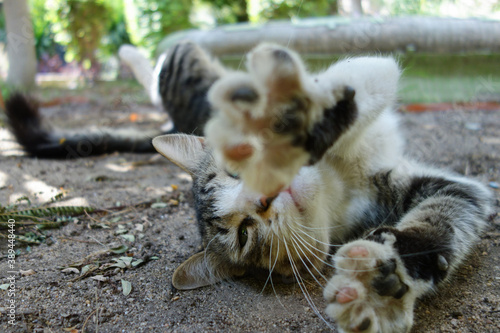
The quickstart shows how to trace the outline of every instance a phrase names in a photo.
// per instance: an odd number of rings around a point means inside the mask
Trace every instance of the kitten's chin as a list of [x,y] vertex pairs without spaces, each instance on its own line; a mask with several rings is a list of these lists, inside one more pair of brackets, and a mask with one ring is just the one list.
[[298,210],[300,213],[304,213],[305,211],[305,209],[301,204],[298,198],[298,196],[296,192],[293,188],[292,186],[287,187],[284,191],[280,192],[280,196],[281,195],[289,196],[294,205]]
[[294,205],[302,215],[309,213],[313,213],[314,209],[312,210],[309,208],[314,208],[314,203],[318,194],[318,190],[321,186],[319,175],[315,169],[311,167],[303,167],[298,174],[293,180],[290,186],[279,194],[282,195],[288,199],[290,203]]

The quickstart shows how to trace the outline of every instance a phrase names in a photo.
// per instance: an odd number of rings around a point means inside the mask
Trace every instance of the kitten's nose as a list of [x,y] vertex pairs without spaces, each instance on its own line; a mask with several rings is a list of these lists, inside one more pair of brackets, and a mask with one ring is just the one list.
[[268,209],[272,202],[277,196],[278,195],[271,197],[262,196],[259,200],[260,202],[260,209],[261,207],[264,211]]

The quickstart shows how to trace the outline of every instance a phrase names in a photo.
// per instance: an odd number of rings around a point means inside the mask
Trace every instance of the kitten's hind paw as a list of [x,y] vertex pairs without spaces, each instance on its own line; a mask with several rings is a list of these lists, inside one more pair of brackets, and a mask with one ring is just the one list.
[[327,314],[337,322],[340,332],[393,333],[408,332],[412,326],[413,318],[413,307],[416,298],[404,281],[410,281],[390,241],[383,244],[365,240],[359,240],[347,244],[340,248],[335,257],[336,274],[331,278],[324,292],[325,299],[330,303],[326,309]]

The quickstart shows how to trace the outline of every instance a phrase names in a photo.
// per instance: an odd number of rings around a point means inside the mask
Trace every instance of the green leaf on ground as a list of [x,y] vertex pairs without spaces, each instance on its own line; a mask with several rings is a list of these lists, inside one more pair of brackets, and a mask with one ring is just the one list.
[[123,292],[124,295],[127,296],[129,295],[132,289],[132,287],[131,283],[125,280],[121,279],[122,286]]

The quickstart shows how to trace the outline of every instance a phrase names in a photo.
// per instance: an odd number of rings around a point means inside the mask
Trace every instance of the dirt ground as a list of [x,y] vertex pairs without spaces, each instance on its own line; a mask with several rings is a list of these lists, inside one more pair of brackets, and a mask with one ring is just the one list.
[[[188,175],[158,155],[116,154],[76,160],[40,160],[22,156],[6,129],[0,127],[0,202],[4,206],[25,195],[31,199],[33,205],[47,202],[58,193],[65,192],[65,197],[57,204],[91,206],[105,211],[78,217],[58,228],[40,231],[30,226],[16,225],[18,234],[30,234],[46,239],[38,246],[17,242],[18,255],[13,269],[9,267],[6,256],[7,240],[1,237],[0,285],[8,283],[9,271],[15,271],[15,295],[9,296],[7,290],[0,290],[0,331],[5,332],[225,332],[328,332],[334,324],[325,317],[321,288],[311,282],[306,284],[313,304],[308,303],[299,286],[279,279],[274,280],[274,290],[260,278],[248,277],[191,291],[178,291],[171,287],[171,278],[175,268],[191,255],[200,250],[200,239],[198,235],[190,191],[191,182]],[[456,108],[446,112],[402,113],[402,124],[407,131],[408,151],[422,160],[466,174],[488,184],[498,200],[500,193],[493,182],[500,182],[500,111],[473,111]],[[417,303],[414,332],[500,332],[500,218],[496,216],[470,260],[461,269],[448,288]],[[94,102],[45,108],[42,113],[59,128],[81,128],[92,125],[121,127],[128,124],[131,110],[137,113],[136,128],[158,128],[165,120],[165,116],[148,106],[131,104],[118,100],[110,106]],[[15,326],[8,324],[9,300],[15,300]],[[130,282],[132,289],[128,295],[123,294],[129,288],[121,280]],[[2,229],[0,233],[5,236],[8,230]]]

